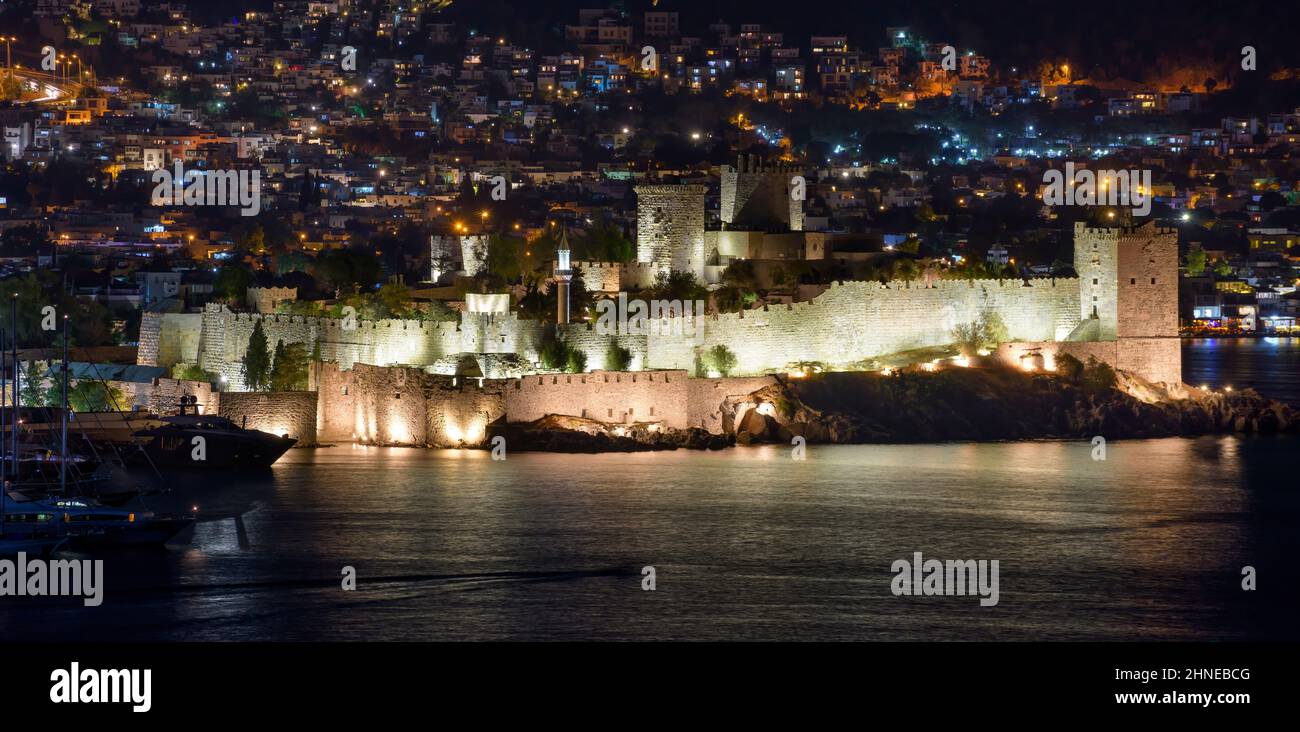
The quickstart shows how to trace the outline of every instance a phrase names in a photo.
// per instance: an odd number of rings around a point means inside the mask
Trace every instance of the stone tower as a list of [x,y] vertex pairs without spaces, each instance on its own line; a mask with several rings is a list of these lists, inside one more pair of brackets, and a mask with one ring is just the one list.
[[723,165],[721,169],[720,216],[725,228],[801,231],[803,227],[803,201],[794,200],[791,194],[791,178],[801,173],[797,167],[783,163],[767,164],[753,156],[739,155],[735,167]]
[[702,281],[704,270],[704,201],[706,189],[701,185],[639,185],[634,189],[637,195],[637,262],[653,264],[661,271],[675,270],[689,271]]
[[1120,228],[1091,228],[1082,223],[1076,223],[1074,237],[1074,256],[1075,268],[1080,280],[1080,317],[1087,335],[1079,340],[1113,340],[1118,336],[1117,321],[1117,271]]
[[1140,374],[1152,381],[1181,382],[1181,346],[1178,329],[1178,244],[1176,230],[1159,228],[1149,223],[1134,227],[1095,228],[1077,222],[1075,230],[1075,266],[1080,282],[1080,325],[1069,340],[1116,341],[1115,366]]

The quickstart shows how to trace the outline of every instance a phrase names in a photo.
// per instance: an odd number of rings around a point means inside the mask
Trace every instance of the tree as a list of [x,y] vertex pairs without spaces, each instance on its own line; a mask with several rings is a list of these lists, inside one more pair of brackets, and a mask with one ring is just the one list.
[[661,271],[657,274],[655,284],[651,289],[651,298],[656,299],[691,301],[704,299],[707,294],[706,288],[700,284],[693,273],[688,271],[672,270],[668,272]]
[[568,361],[568,350],[564,343],[552,335],[544,341],[539,350],[539,357],[542,367],[547,369],[556,370],[566,368]]
[[737,364],[737,359],[733,352],[724,345],[718,344],[705,353],[704,364],[708,370],[716,372],[722,376],[728,377]]
[[1216,276],[1225,278],[1233,275],[1233,270],[1230,264],[1224,259],[1220,259],[1215,262],[1214,272]]
[[631,363],[632,357],[630,350],[621,346],[611,337],[610,345],[606,353],[605,369],[609,371],[627,371]]
[[247,289],[254,284],[253,274],[242,266],[226,265],[218,272],[213,284],[214,293],[228,303],[239,303],[245,300]]
[[185,363],[183,364],[177,364],[173,367],[172,378],[180,380],[192,381],[209,382],[213,381],[213,374],[205,371],[196,363]]
[[260,319],[255,324],[246,352],[241,361],[241,370],[246,390],[251,391],[265,391],[270,385],[269,380],[272,364],[272,358],[269,344]]
[[992,310],[984,310],[978,320],[963,324],[959,324],[952,330],[953,340],[962,354],[968,357],[973,356],[983,350],[993,350],[999,344],[1010,340],[1009,332],[1000,314]]
[[1097,360],[1095,356],[1090,356],[1083,370],[1082,379],[1082,385],[1085,391],[1096,394],[1114,388],[1117,382],[1117,376],[1113,368],[1107,363]]
[[293,343],[286,345],[280,340],[277,344],[274,363],[270,375],[270,387],[272,391],[306,391],[308,386],[308,372],[310,360],[305,343]]
[[72,410],[78,412],[91,412],[122,411],[127,407],[122,391],[103,382],[91,380],[80,380],[68,392],[68,402]]
[[570,373],[582,373],[586,371],[587,356],[585,352],[575,349],[569,349],[567,358],[566,371]]
[[45,362],[33,361],[28,363],[26,367],[21,369],[23,376],[21,380],[21,404],[25,406],[43,406],[46,402],[46,390],[44,384],[44,376],[50,365]]
[[1186,256],[1186,272],[1189,277],[1198,277],[1204,274],[1207,264],[1207,254],[1199,243],[1193,243],[1190,247]]

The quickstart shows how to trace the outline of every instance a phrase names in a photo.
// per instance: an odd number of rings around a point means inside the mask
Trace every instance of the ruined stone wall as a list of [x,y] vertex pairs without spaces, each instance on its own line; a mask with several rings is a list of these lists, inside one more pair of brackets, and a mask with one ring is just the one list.
[[770,376],[753,377],[709,378],[693,378],[688,381],[688,426],[703,428],[714,434],[723,434],[730,425],[726,425],[722,405],[728,398],[744,396],[775,383],[775,378]]
[[287,435],[298,439],[297,446],[309,446],[317,443],[317,416],[318,396],[317,392],[223,392],[218,395],[218,414],[229,419],[238,425],[279,435]]
[[[977,320],[988,309],[1001,315],[1012,340],[1054,340],[1066,337],[1078,322],[1079,281],[1067,278],[1031,280],[1028,286],[1021,280],[940,280],[927,288],[921,282],[905,283],[848,282],[835,284],[813,301],[706,317],[702,351],[724,344],[737,358],[736,375],[783,371],[788,364],[798,361],[821,361],[833,367],[899,351],[950,344],[955,326]],[[697,352],[693,338],[651,334],[648,339],[648,368],[691,369]]]
[[635,187],[637,198],[637,246],[639,262],[656,264],[660,269],[672,269],[691,272],[702,280],[705,261],[704,242],[704,200],[706,189],[700,185],[641,185]]
[[579,374],[552,374],[528,376],[505,383],[505,412],[510,422],[527,422],[552,413],[586,418],[610,423],[659,422],[670,428],[684,428],[688,426],[688,380],[686,371],[648,371],[644,372],[602,372]]

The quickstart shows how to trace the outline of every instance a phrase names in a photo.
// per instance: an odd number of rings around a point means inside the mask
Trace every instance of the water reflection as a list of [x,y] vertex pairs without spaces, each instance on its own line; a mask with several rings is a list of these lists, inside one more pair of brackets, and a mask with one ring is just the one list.
[[[513,453],[498,463],[484,452],[341,447],[293,451],[265,477],[256,480],[198,479],[183,484],[172,499],[201,507],[192,543],[145,555],[126,553],[107,557],[111,583],[101,612],[7,601],[0,609],[4,637],[19,637],[55,622],[69,637],[129,639],[404,639],[601,638],[1012,639],[1297,638],[1290,617],[1296,598],[1295,527],[1300,511],[1293,483],[1300,443],[1294,438],[1217,437],[1109,442],[1105,461],[1093,460],[1090,442],[809,447],[807,461],[793,461],[787,448],[581,456]],[[1001,602],[994,608],[970,607],[959,598],[894,597],[889,590],[890,564],[919,550],[934,558],[1000,559],[1002,566]],[[1237,586],[1242,565],[1261,568],[1261,590],[1246,594]],[[346,594],[339,586],[342,566],[356,567],[359,590]],[[640,568],[657,568],[658,591],[640,590]]]

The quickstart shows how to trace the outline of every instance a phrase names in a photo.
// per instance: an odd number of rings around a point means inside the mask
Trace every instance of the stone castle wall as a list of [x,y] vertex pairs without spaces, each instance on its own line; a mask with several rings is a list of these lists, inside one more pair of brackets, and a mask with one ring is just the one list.
[[137,357],[137,365],[161,366],[169,368],[179,363],[198,363],[202,320],[200,314],[144,312],[142,316]]
[[[1077,323],[1078,281],[1071,278],[1044,279],[1018,280],[939,280],[929,288],[920,283],[847,282],[836,284],[812,301],[706,317],[701,351],[723,344],[737,357],[736,374],[758,374],[783,371],[793,361],[822,361],[832,368],[891,353],[953,343],[953,328],[979,319],[986,310],[999,312],[1013,340],[1054,340],[1066,337]],[[652,368],[692,369],[698,345],[689,336],[649,335],[647,363]]]
[[250,311],[260,313],[274,313],[278,305],[283,302],[291,302],[297,300],[297,287],[249,287],[246,292],[246,303]]
[[772,377],[716,379],[692,379],[683,371],[605,372],[578,374],[541,374],[508,379],[483,379],[432,375],[416,368],[378,367],[360,364],[345,370],[335,363],[322,364],[317,379],[320,400],[314,413],[320,442],[353,442],[384,445],[431,445],[443,447],[484,446],[488,425],[503,417],[512,422],[532,421],[553,414],[585,418],[610,424],[657,422],[669,428],[703,427],[716,434],[723,431],[722,403],[727,397],[743,395],[773,383]]
[[630,370],[641,370],[650,368],[647,351],[647,335],[614,335],[599,333],[593,323],[575,323],[558,328],[560,338],[571,348],[580,350],[586,354],[588,369],[595,370],[605,369],[611,344],[615,343],[631,352]]
[[317,441],[317,418],[318,396],[317,392],[223,392],[218,394],[218,414],[231,420],[235,424],[279,435],[286,435],[297,438],[297,446],[315,445]]
[[688,374],[684,371],[644,371],[640,372],[599,372],[579,374],[551,374],[528,376],[505,384],[505,412],[509,421],[515,422],[536,420],[549,414],[562,414],[617,424],[636,422],[658,422],[669,428],[683,429],[688,426],[689,414]]
[[399,367],[381,367],[359,364],[348,370],[340,369],[338,364],[328,363],[321,366],[318,378],[320,396],[318,424],[321,441],[389,445],[482,446],[487,425],[504,415],[504,387],[513,381],[451,377],[429,374],[418,369]]
[[1086,364],[1090,357],[1137,375],[1149,381],[1161,383],[1178,383],[1182,381],[1181,364],[1181,341],[1176,338],[1121,338],[1109,341],[1047,341],[1004,343],[1000,345],[996,355],[998,359],[1009,365],[1017,367],[1023,366],[1028,358],[1036,354],[1042,357],[1044,367],[1053,371],[1056,358],[1061,354],[1069,354]]
[[404,364],[422,366],[464,353],[516,354],[535,362],[543,326],[539,321],[520,320],[515,313],[463,313],[460,322],[400,320],[358,321],[276,314],[267,315],[232,312],[220,305],[208,305],[202,316],[202,336],[198,352],[199,363],[205,369],[225,377],[228,390],[244,389],[241,362],[256,324],[260,320],[271,350],[278,341],[306,344],[309,350],[319,343],[322,360],[338,362],[346,369],[357,363],[376,365]]
[[608,262],[583,261],[571,263],[573,267],[580,270],[585,291],[609,294],[616,294],[621,291],[636,291],[654,285],[659,268],[657,264],[650,262],[630,262],[626,263]]

